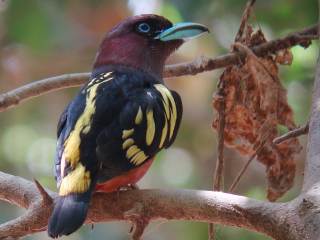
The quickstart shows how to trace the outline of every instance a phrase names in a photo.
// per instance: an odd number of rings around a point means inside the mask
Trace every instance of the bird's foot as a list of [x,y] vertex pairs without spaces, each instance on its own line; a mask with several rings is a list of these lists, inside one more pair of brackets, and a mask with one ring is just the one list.
[[117,197],[119,200],[120,192],[121,192],[133,190],[135,190],[139,189],[138,185],[136,184],[127,184],[129,185],[119,187],[117,190]]
[[119,191],[123,191],[134,190],[138,190],[139,188],[137,184],[127,184],[129,185],[119,187],[118,190]]

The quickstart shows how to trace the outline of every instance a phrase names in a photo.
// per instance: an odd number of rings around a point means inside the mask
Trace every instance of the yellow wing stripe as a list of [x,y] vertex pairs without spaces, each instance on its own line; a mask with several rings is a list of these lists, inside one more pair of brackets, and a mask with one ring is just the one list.
[[[176,106],[175,101],[171,93],[168,88],[161,84],[155,84],[154,86],[161,94],[164,101],[163,103],[167,117],[170,122],[169,126],[170,128],[169,138],[171,139],[173,135],[174,130],[177,119],[177,110]],[[167,112],[169,112],[169,108],[171,109],[170,114]],[[170,108],[169,102],[170,102],[171,106]]]
[[147,120],[147,124],[146,137],[146,141],[147,145],[151,145],[153,141],[155,133],[155,123],[153,114],[153,110],[152,109],[148,109],[150,110],[147,110],[147,115],[146,113]]
[[173,115],[171,119],[170,120],[170,139],[172,138],[176,122],[177,117],[177,113],[175,107],[174,108],[172,112],[173,112]]
[[161,84],[155,84],[154,86],[160,93],[162,95],[164,108],[165,108],[165,112],[168,119],[170,119],[170,114],[169,105],[168,98],[166,94],[166,91],[164,89],[165,87]]
[[134,165],[138,165],[144,162],[148,157],[140,148],[135,145],[133,145],[127,150],[126,155],[127,159],[131,161],[130,162],[134,164]]
[[171,113],[172,115],[170,119],[170,140],[171,138],[172,137],[175,126],[177,119],[177,111],[175,102],[173,97],[170,91],[165,87],[164,88],[164,92],[165,90],[166,94],[168,97],[171,104],[171,111],[172,109]]
[[148,158],[143,151],[141,151],[139,152],[133,156],[131,160],[129,161],[136,165],[138,165],[142,163]]
[[90,80],[90,81],[87,86],[87,90],[92,86],[96,84],[100,84],[111,80],[114,78],[111,76],[112,72],[108,72],[106,73],[102,73],[96,77]]
[[162,130],[161,139],[160,138],[159,148],[161,149],[163,146],[165,140],[167,136],[168,130],[168,125],[166,117],[163,119],[165,119],[164,126]]
[[95,98],[97,91],[98,85],[93,85],[90,89],[87,94],[86,101],[86,105],[84,110],[82,114],[78,119],[73,130],[69,135],[64,144],[64,151],[63,153],[64,157],[68,163],[70,163],[71,167],[74,168],[79,161],[80,157],[80,145],[81,141],[80,137],[81,133],[85,134],[89,132],[91,127],[91,119],[96,109],[95,102]]
[[140,124],[142,122],[143,116],[142,110],[140,106],[139,107],[137,114],[135,118],[135,124]]
[[[133,138],[128,138],[132,136],[134,132],[134,128],[131,129],[123,130],[122,133],[122,138],[124,141],[122,144],[122,149],[127,151],[126,152],[126,157],[129,161],[135,165],[138,165],[144,162],[148,157],[138,146],[133,144],[135,143]],[[154,126],[153,112],[148,111],[147,116],[147,126],[149,126],[147,129],[147,135],[148,141],[153,140],[154,136],[155,129],[153,130],[152,131],[152,121]],[[139,107],[138,111],[135,118],[135,124],[140,124],[142,121],[143,117],[143,113],[141,107]],[[151,132],[154,131],[153,134]]]
[[106,72],[108,73],[103,73],[103,77],[105,78],[109,77],[112,73],[113,72]]
[[125,140],[122,145],[123,150],[127,149],[128,148],[134,144],[134,140],[132,138],[128,138],[130,139]]
[[[177,107],[174,99],[169,89],[167,89],[164,85],[160,84],[155,84],[154,86],[157,91],[161,94],[163,107],[164,111],[164,122],[159,143],[159,148],[162,148],[167,138],[171,139],[174,131],[177,119]],[[122,132],[122,137],[123,141],[122,145],[122,149],[126,151],[126,157],[132,164],[138,165],[144,162],[148,157],[143,150],[138,147],[131,136],[134,134],[134,128],[130,129],[124,130]],[[156,126],[153,109],[149,108],[146,111],[146,113],[143,112],[140,105],[133,122],[137,125],[141,123],[145,115],[146,119],[146,135],[145,137],[146,145],[151,146],[155,139]]]
[[88,190],[90,186],[91,181],[90,176],[90,172],[86,170],[84,166],[80,163],[78,163],[76,168],[72,171],[65,177],[62,180],[59,190],[59,196],[63,196],[67,195],[71,193],[82,193]]
[[129,137],[134,133],[134,129],[129,129],[127,130],[123,130],[122,133],[122,138],[123,140],[128,138]]
[[136,145],[134,145],[130,147],[129,148],[126,153],[126,155],[127,159],[131,159],[134,155],[141,151]]

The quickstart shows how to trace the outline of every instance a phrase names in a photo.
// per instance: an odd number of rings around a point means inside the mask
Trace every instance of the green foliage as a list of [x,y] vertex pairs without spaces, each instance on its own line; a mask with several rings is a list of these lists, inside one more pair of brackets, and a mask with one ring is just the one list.
[[7,35],[10,41],[25,44],[30,47],[34,50],[39,51],[45,51],[50,45],[51,39],[53,35],[51,28],[50,20],[46,11],[42,7],[41,1],[35,0],[22,1],[18,0],[12,0],[6,13],[7,31]]

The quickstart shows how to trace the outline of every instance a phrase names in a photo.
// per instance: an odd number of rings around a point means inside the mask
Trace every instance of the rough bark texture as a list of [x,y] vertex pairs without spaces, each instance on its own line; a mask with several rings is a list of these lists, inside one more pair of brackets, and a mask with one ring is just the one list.
[[[278,225],[282,223],[282,217],[287,214],[287,210],[290,205],[281,203],[272,203],[259,201],[245,197],[219,192],[192,190],[132,190],[124,192],[107,194],[103,193],[96,193],[93,198],[87,220],[87,223],[112,221],[117,220],[128,220],[131,215],[137,215],[149,221],[162,219],[173,220],[188,220],[204,222],[212,222],[241,227],[264,233],[272,237],[283,236],[287,235],[287,232],[279,231]],[[28,209],[26,213],[20,217],[4,224],[0,225],[0,239],[7,237],[18,237],[45,230],[47,225],[47,220],[52,208],[52,201],[48,201],[38,190],[35,183],[19,177],[0,172],[0,199],[7,201],[15,205]],[[57,193],[47,190],[48,193],[53,200],[57,197]]]
[[309,124],[308,148],[307,154],[307,158],[305,166],[304,184],[303,189],[305,191],[311,188],[313,184],[317,183],[320,179],[320,150],[319,146],[320,140],[320,63],[318,59],[318,65],[316,71],[314,87],[313,98],[311,112],[311,116]]

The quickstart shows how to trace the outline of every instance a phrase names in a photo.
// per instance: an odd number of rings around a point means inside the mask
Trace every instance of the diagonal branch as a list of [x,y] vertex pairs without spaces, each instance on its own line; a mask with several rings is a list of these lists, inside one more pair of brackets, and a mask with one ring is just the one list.
[[[175,220],[190,220],[204,222],[211,222],[241,227],[264,233],[270,236],[279,237],[289,235],[286,231],[282,230],[276,226],[282,223],[285,215],[288,211],[288,204],[263,202],[240,196],[220,192],[216,192],[196,190],[133,190],[124,192],[107,194],[103,193],[97,193],[93,196],[87,220],[88,224],[92,223],[119,220],[128,220],[127,215],[138,206],[142,206],[141,217],[144,223],[160,219]],[[43,204],[41,191],[37,190],[37,186],[33,183],[20,177],[7,174],[0,172],[0,199],[11,202],[28,210],[23,216],[0,225],[0,239],[7,237],[21,237],[36,232],[44,231],[47,227],[47,220],[51,212],[52,204],[49,203]],[[47,190],[52,199],[56,198],[57,194]],[[287,239],[297,239],[295,238],[284,238]],[[9,191],[9,195],[4,190]]]
[[0,224],[0,239],[7,237],[20,237],[29,234],[37,232],[46,230],[46,225],[40,224],[38,223],[47,223],[49,215],[51,211],[52,200],[49,195],[55,196],[53,192],[46,190],[46,192],[36,180],[35,183],[31,182],[19,177],[0,172],[0,199],[21,207],[28,209],[23,215],[15,219],[2,224]]
[[267,132],[264,136],[254,147],[254,152],[247,161],[241,169],[235,179],[232,183],[229,189],[229,192],[232,193],[239,183],[241,178],[245,172],[252,161],[259,155],[266,143],[271,134],[271,130],[270,132]]
[[1,112],[22,102],[34,97],[43,95],[50,92],[66,88],[73,87],[81,85],[87,81],[90,76],[90,73],[73,73],[71,74],[66,74],[58,76],[48,78],[36,81],[20,87],[0,95],[0,112]]
[[249,0],[246,5],[245,9],[242,15],[239,28],[235,38],[234,42],[239,42],[241,39],[243,35],[245,29],[247,25],[249,19],[253,10],[253,7],[256,1],[257,0]]
[[[78,86],[84,84],[88,79],[91,73],[75,73],[71,74],[66,74],[37,81],[28,84],[0,95],[0,112],[5,111],[5,110],[31,98],[45,94],[49,92],[65,88]],[[183,63],[166,66],[164,72],[164,77],[176,77],[186,75],[194,75],[199,73],[229,66],[236,63],[245,57],[245,54],[240,52],[226,54],[215,58],[200,57],[190,62]],[[309,46],[312,40],[317,39],[317,25],[298,31],[290,34],[282,38],[276,39],[257,46],[252,48],[252,50],[258,57],[269,53],[276,53],[277,51],[292,47],[292,46],[301,45],[305,47]]]
[[[195,75],[202,72],[209,71],[216,69],[222,68],[239,63],[239,60],[243,60],[245,56],[245,53],[237,52],[235,53],[230,53],[214,58],[200,57],[190,62],[177,64],[166,66],[164,74],[165,77],[174,77],[186,75]],[[308,47],[312,40],[318,39],[318,25],[315,25],[304,29],[300,31],[294,32],[284,37],[278,39],[272,40],[254,47],[251,50],[258,56],[263,56],[269,53],[275,53],[278,51],[289,48],[293,46],[300,45],[304,47]]]
[[308,134],[309,130],[309,123],[305,124],[305,125],[295,129],[291,130],[288,132],[278,137],[273,140],[273,144],[279,144],[283,142],[292,138],[294,138],[299,137],[299,136]]
[[[218,125],[217,130],[218,134],[217,157],[217,159],[213,176],[213,191],[224,191],[223,181],[224,163],[224,134],[226,119],[225,111],[226,107],[225,90],[225,82],[222,77],[221,77],[218,84],[218,90],[216,94],[216,96],[218,103]],[[215,228],[214,224],[210,223],[208,227],[208,239],[211,240],[215,240]]]

